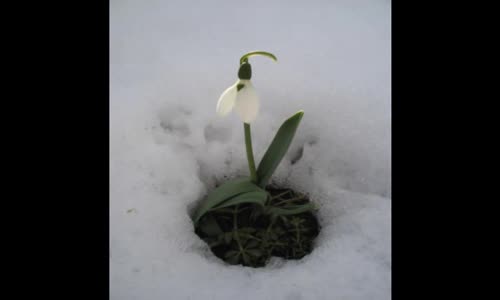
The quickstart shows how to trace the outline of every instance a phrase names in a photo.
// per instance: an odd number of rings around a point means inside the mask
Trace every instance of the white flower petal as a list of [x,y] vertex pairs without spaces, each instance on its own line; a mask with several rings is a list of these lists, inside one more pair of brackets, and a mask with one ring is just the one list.
[[258,96],[255,89],[249,80],[248,82],[244,82],[245,85],[237,94],[235,106],[235,110],[243,122],[247,123],[251,123],[256,119],[259,109],[259,101]]
[[218,115],[223,116],[227,115],[233,108],[237,95],[237,86],[238,82],[237,82],[225,90],[222,94],[219,99],[216,107],[216,111]]

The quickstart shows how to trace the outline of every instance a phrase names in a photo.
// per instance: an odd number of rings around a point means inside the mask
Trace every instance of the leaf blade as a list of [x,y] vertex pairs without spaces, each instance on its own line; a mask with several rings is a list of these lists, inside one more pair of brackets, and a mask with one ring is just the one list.
[[298,214],[314,210],[316,208],[313,203],[309,203],[302,205],[292,208],[287,209],[283,208],[275,207],[270,207],[267,211],[268,214],[275,215],[279,216],[292,215]]
[[207,215],[207,217],[202,220],[199,225],[200,229],[208,236],[216,236],[224,232],[222,230],[215,219],[212,215]]
[[247,203],[254,203],[259,205],[263,207],[267,199],[268,194],[264,191],[253,191],[251,192],[243,193],[235,196],[228,200],[223,202],[217,206],[212,209],[215,209],[222,208],[240,204]]
[[263,188],[267,183],[285,155],[292,141],[299,124],[303,116],[304,112],[301,110],[286,120],[280,127],[274,138],[260,162],[257,171],[258,185]]
[[212,208],[221,203],[237,195],[248,192],[262,190],[261,188],[251,182],[250,179],[245,177],[229,181],[216,188],[216,189],[210,192],[207,196],[200,204],[196,210],[193,219],[194,223],[197,224],[201,217]]

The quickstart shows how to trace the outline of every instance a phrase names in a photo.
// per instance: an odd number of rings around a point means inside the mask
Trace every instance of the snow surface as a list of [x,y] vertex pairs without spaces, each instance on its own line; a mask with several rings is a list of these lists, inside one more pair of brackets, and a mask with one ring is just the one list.
[[[391,260],[390,69],[390,1],[184,1],[112,1],[110,5],[110,248],[110,299],[391,299]],[[223,119],[215,115],[216,102],[222,91],[235,81],[239,57],[244,53],[256,49],[270,51],[278,56],[278,64],[262,57],[251,58],[254,84],[261,97],[261,112],[252,127],[255,156],[259,160],[283,120],[300,109],[306,111],[292,146],[274,176],[276,182],[307,192],[320,207],[318,215],[322,228],[313,253],[299,261],[273,260],[268,267],[257,269],[226,265],[212,254],[205,243],[194,234],[189,214],[204,195],[226,176],[247,175],[242,124],[234,113]]]

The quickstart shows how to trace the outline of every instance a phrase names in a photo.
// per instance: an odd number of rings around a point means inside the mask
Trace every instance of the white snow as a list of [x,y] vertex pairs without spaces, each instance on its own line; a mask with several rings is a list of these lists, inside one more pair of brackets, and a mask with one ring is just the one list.
[[[391,257],[390,72],[390,1],[193,1],[112,1],[110,7],[110,214],[111,240],[110,277],[111,299],[391,299]],[[251,58],[253,73],[252,81],[261,98],[261,112],[252,127],[255,156],[258,162],[283,119],[301,109],[306,111],[292,146],[274,176],[276,182],[307,192],[320,207],[319,214],[322,229],[313,253],[299,261],[273,260],[268,267],[257,269],[226,265],[212,254],[205,243],[196,237],[188,214],[205,194],[226,176],[248,175],[242,125],[235,113],[223,118],[216,117],[215,107],[220,94],[236,80],[239,56],[255,49],[270,51],[278,57],[278,64],[264,57]]]

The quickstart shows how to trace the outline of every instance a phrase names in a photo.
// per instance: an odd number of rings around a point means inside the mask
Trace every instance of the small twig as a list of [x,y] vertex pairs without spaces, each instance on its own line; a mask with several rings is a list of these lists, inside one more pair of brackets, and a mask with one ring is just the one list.
[[289,199],[284,200],[279,202],[273,205],[276,206],[289,202],[291,202],[304,199],[305,197],[306,196],[302,195],[301,196]]
[[290,192],[292,190],[288,190],[286,191],[272,197],[271,196],[271,200],[273,200],[277,198],[279,198],[284,195]]

